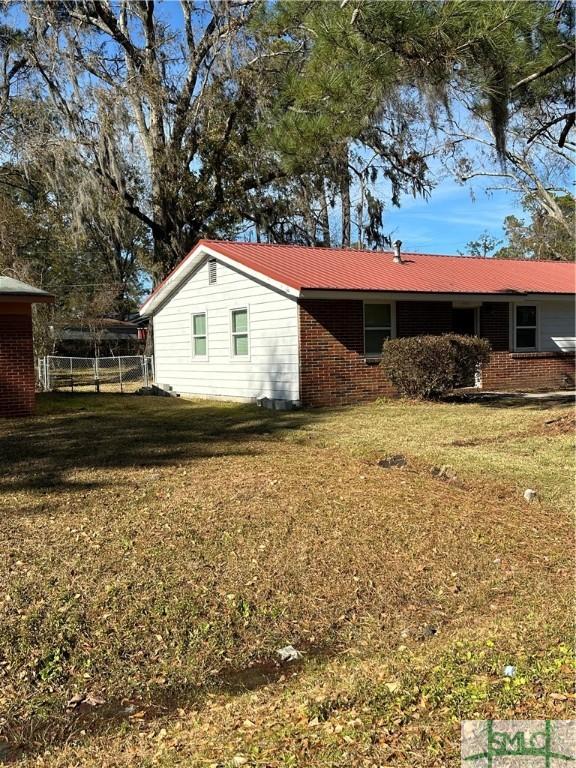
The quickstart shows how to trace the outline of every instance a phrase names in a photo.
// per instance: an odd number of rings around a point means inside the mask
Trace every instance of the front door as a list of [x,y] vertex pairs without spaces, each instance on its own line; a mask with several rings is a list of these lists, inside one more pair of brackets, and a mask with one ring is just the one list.
[[[463,307],[453,307],[452,312],[452,332],[461,335],[468,335],[472,336],[477,334],[477,311],[475,308]],[[470,387],[479,386],[478,371],[476,377],[472,376],[469,381],[464,382],[464,386]]]
[[476,335],[476,308],[471,308],[453,307],[452,312],[452,332],[461,335]]

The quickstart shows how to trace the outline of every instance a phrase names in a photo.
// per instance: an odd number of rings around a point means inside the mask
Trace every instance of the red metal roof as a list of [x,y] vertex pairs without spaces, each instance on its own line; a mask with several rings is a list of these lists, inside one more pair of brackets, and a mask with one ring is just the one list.
[[576,264],[552,261],[504,260],[497,259],[410,253],[402,253],[403,264],[395,264],[391,252],[319,248],[300,246],[260,244],[202,240],[198,243],[208,246],[233,260],[270,278],[299,290],[308,289],[370,291],[445,293],[552,293],[573,294],[576,287]]
[[324,290],[459,294],[558,294],[573,295],[576,291],[576,264],[552,261],[506,260],[460,256],[402,253],[403,264],[394,263],[392,252],[320,248],[288,245],[241,243],[232,241],[200,240],[192,250],[156,288],[141,307],[141,313],[146,314],[165,291],[174,290],[187,273],[186,266],[197,258],[203,246],[287,287],[298,290]]

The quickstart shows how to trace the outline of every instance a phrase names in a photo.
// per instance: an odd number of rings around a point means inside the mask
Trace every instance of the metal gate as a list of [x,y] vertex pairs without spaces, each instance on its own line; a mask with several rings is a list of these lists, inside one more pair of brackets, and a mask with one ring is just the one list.
[[154,380],[152,357],[136,356],[98,357],[94,358],[47,356],[38,359],[37,371],[39,387],[46,391],[113,392],[136,392],[139,388],[149,386]]

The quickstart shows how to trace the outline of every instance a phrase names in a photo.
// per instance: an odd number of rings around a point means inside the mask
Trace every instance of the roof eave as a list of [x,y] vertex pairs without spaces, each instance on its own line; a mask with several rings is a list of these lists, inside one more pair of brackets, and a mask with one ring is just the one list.
[[527,291],[502,291],[486,292],[449,290],[443,291],[429,291],[386,289],[379,288],[371,289],[317,288],[303,288],[301,292],[302,298],[360,298],[364,295],[368,296],[377,294],[386,296],[390,298],[408,298],[413,297],[421,299],[426,298],[433,300],[449,300],[460,297],[467,297],[488,300],[510,301],[514,299],[523,300],[548,297],[555,298],[573,299],[575,294],[571,292]]
[[29,303],[53,303],[55,300],[55,296],[47,293],[25,293],[5,292],[7,293],[0,292],[0,301],[4,303],[20,303],[24,302]]

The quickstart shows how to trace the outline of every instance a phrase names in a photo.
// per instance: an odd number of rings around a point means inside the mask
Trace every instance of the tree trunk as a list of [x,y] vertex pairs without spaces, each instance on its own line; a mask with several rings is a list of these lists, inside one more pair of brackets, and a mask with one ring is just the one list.
[[343,149],[341,162],[340,187],[342,214],[342,247],[349,247],[351,240],[351,206],[350,183],[350,176],[348,166],[348,147],[346,144]]
[[331,243],[331,239],[328,210],[328,205],[324,180],[320,192],[320,222],[322,233],[322,242],[324,247],[330,247]]
[[317,224],[313,209],[313,195],[310,194],[310,190],[303,184],[302,196],[303,204],[303,217],[307,243],[309,245],[317,245],[317,240],[316,234]]

